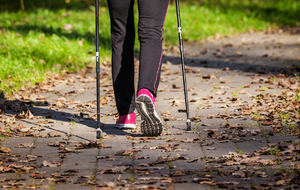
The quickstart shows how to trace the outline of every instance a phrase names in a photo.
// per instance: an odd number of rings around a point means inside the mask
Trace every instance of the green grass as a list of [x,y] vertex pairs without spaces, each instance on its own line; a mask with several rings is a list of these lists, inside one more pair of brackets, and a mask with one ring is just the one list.
[[[0,72],[0,89],[10,94],[19,90],[23,85],[28,86],[40,81],[44,80],[48,71],[57,73],[66,70],[77,71],[89,64],[95,65],[94,51],[95,47],[94,32],[94,12],[93,1],[87,0],[72,0],[67,4],[63,1],[59,0],[45,1],[25,1],[25,11],[18,10],[19,5],[19,1],[11,2],[8,1],[0,6],[0,59],[1,63]],[[235,34],[247,31],[251,29],[256,30],[264,30],[271,27],[292,26],[299,25],[300,11],[300,1],[296,0],[291,0],[287,1],[283,0],[228,0],[181,0],[181,16],[183,35],[184,40],[191,41],[202,40],[210,36]],[[105,1],[101,1],[100,16],[100,46],[101,60],[105,60],[109,59],[111,51],[109,16]],[[176,12],[173,0],[171,2],[166,19],[164,37],[166,46],[170,46],[177,45],[178,37],[177,31]],[[65,30],[64,24],[72,24],[73,30]],[[136,39],[136,51],[138,51],[139,42]],[[136,21],[138,20],[136,13]]]
[[[44,80],[46,71],[56,72],[66,70],[77,71],[89,64],[94,63],[94,31],[93,10],[69,11],[64,9],[56,11],[39,9],[34,12],[8,12],[0,13],[0,31],[1,35],[0,42],[0,60],[2,64],[0,68],[0,88],[7,92],[13,92],[18,90],[21,86],[34,84],[35,82]],[[108,56],[110,52],[109,49],[110,44],[109,39],[109,24],[107,19],[100,32],[107,35],[101,35],[101,51],[101,57]],[[64,24],[72,24],[73,30],[64,30]],[[102,12],[108,11],[105,8]]]
[[[184,38],[191,41],[197,40],[201,40],[209,36],[213,36],[218,34],[223,35],[228,35],[248,31],[249,29],[258,30],[263,30],[271,27],[299,25],[300,9],[300,2],[295,0],[284,1],[284,0],[237,0],[201,0],[203,1],[188,0],[181,8],[181,15],[183,34]],[[168,13],[166,23],[166,30],[165,37],[166,41],[176,42],[177,38],[171,31],[176,32],[175,27],[175,7],[171,6]]]

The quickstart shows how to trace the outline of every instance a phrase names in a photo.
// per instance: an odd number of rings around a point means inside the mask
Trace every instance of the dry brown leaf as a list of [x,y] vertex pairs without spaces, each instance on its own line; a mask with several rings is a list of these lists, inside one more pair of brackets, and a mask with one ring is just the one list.
[[126,138],[132,140],[134,140],[134,137],[126,135]]
[[180,121],[184,119],[180,118],[179,118],[171,116],[164,116],[164,121]]
[[96,190],[111,190],[113,188],[109,187],[96,187],[98,186],[94,187],[95,189]]
[[107,101],[106,97],[104,97],[100,100],[100,104],[103,105],[108,105],[108,101]]
[[26,115],[26,118],[31,119],[34,117],[34,116],[29,109],[26,111],[25,117]]
[[[89,178],[81,177],[80,177],[77,179],[78,180],[73,183],[75,184],[86,184],[89,180]],[[97,189],[97,188],[96,187],[96,189]]]
[[165,161],[166,160],[162,157],[164,156],[159,156],[155,162],[156,163],[161,163]]
[[249,85],[246,85],[242,88],[251,88],[253,86]]
[[189,143],[193,143],[195,140],[196,139],[198,140],[198,138],[197,138],[189,137],[191,138],[188,138],[180,141],[182,142]]
[[238,93],[241,94],[246,94],[248,93],[244,90],[242,90]]
[[57,167],[57,164],[55,164],[51,163],[46,160],[43,161],[43,166],[48,167]]
[[213,147],[208,147],[207,150],[215,150],[217,148]]
[[173,183],[185,183],[188,181],[186,180],[182,177],[173,177]]
[[178,100],[174,100],[170,101],[172,104],[172,106],[181,106],[182,105],[180,101]]
[[216,138],[219,134],[213,131],[210,131],[207,135],[207,137]]
[[61,133],[54,131],[50,131],[52,132],[47,133],[49,137],[61,137]]
[[142,150],[130,149],[128,150],[124,150],[116,152],[115,155],[120,156],[131,156],[135,155]]
[[211,77],[211,75],[205,75],[201,77],[203,78],[201,79],[210,79]]
[[162,114],[165,115],[170,115],[172,114],[168,111],[170,110],[167,111]]
[[128,167],[122,166],[113,168],[108,169],[104,169],[106,168],[100,170],[97,174],[121,174],[125,172],[126,169],[127,171]]
[[11,148],[3,146],[0,146],[0,152],[3,153],[7,153],[11,151]]
[[280,180],[276,182],[276,186],[281,186],[286,184],[286,181],[284,180]]
[[184,176],[188,173],[183,169],[179,169],[169,175],[172,177],[177,176]]
[[20,122],[18,125],[18,126],[13,129],[13,131],[17,132],[21,132],[21,130],[25,128]]
[[87,141],[85,142],[80,142],[77,144],[76,145],[76,149],[80,149],[93,148],[111,148],[113,147],[108,145],[104,145],[100,142],[96,141]]
[[202,177],[196,177],[198,178],[194,178],[193,181],[194,182],[199,183],[203,181],[211,181],[211,179],[210,178]]
[[219,95],[225,95],[226,93],[226,91],[218,91],[214,94]]
[[183,133],[179,132],[175,132],[172,134],[177,135],[183,135]]
[[28,148],[29,147],[30,148],[35,147],[34,143],[22,143],[18,145],[17,144],[16,148]]
[[172,88],[175,89],[182,89],[184,87],[180,86],[176,85],[177,84],[172,84]]
[[35,179],[44,179],[48,177],[45,175],[43,175],[38,172],[33,172],[32,174],[31,172],[31,177]]

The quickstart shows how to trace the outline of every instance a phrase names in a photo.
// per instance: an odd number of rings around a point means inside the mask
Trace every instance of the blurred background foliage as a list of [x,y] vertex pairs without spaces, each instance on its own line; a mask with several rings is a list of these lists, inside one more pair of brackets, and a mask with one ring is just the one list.
[[[34,10],[38,8],[48,9],[52,9],[53,10],[65,8],[66,9],[85,9],[89,6],[87,5],[92,5],[94,2],[94,0],[12,0],[0,0],[0,10],[3,11],[11,11],[26,10],[26,11],[30,10]],[[100,3],[104,4],[104,0],[100,0]]]
[[[95,65],[95,37],[94,0],[0,0],[0,60],[1,64],[0,71],[0,90],[11,94],[24,86],[30,86],[36,82],[44,80],[48,72],[63,73],[67,71],[77,72],[89,65]],[[270,29],[280,27],[299,26],[300,20],[300,0],[180,0],[180,3],[183,37],[186,42],[200,41],[208,37],[232,35],[244,32]],[[110,30],[110,20],[106,0],[99,0],[100,4],[100,54],[102,63],[109,63],[111,51]],[[171,0],[165,23],[164,39],[166,48],[178,44],[175,2]],[[137,26],[138,18],[138,10],[135,4],[135,22]],[[139,52],[139,43],[136,39],[135,52]]]

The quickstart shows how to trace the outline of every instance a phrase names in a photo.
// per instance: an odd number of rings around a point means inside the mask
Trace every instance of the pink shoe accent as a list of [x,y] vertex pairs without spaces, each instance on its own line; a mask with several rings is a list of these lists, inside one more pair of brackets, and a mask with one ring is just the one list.
[[134,129],[136,128],[136,124],[135,119],[136,121],[136,114],[134,113],[130,113],[132,114],[123,115],[119,115],[119,118],[117,119],[115,127],[120,129],[125,128],[130,129]]
[[[162,62],[163,50],[163,45],[162,43],[161,49],[161,53],[160,57],[159,66],[157,69],[156,77],[153,88],[155,89],[156,84],[158,79],[159,74],[159,70],[161,67]],[[165,21],[166,17],[170,2],[170,0],[169,0],[167,9],[165,15],[163,25],[161,29],[161,39],[160,37],[161,41],[163,39],[163,35],[164,31],[163,29],[165,24]],[[154,93],[156,93],[155,90]]]
[[136,97],[139,97],[141,95],[145,95],[150,96],[148,97],[152,100],[153,106],[155,101],[155,96],[154,98],[152,94],[148,89],[142,89],[138,91],[138,96]]

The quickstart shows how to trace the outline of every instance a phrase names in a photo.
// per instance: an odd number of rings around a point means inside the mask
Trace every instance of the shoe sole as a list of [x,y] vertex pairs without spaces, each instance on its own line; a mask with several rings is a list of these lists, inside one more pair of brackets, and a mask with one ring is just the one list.
[[146,136],[159,136],[162,132],[162,123],[155,110],[154,106],[150,97],[144,95],[140,95],[137,99],[136,102],[136,106],[137,110],[139,113],[143,118],[144,119],[141,124],[141,132]]
[[123,129],[136,129],[136,125],[134,124],[118,124],[114,126],[116,127],[114,128]]

